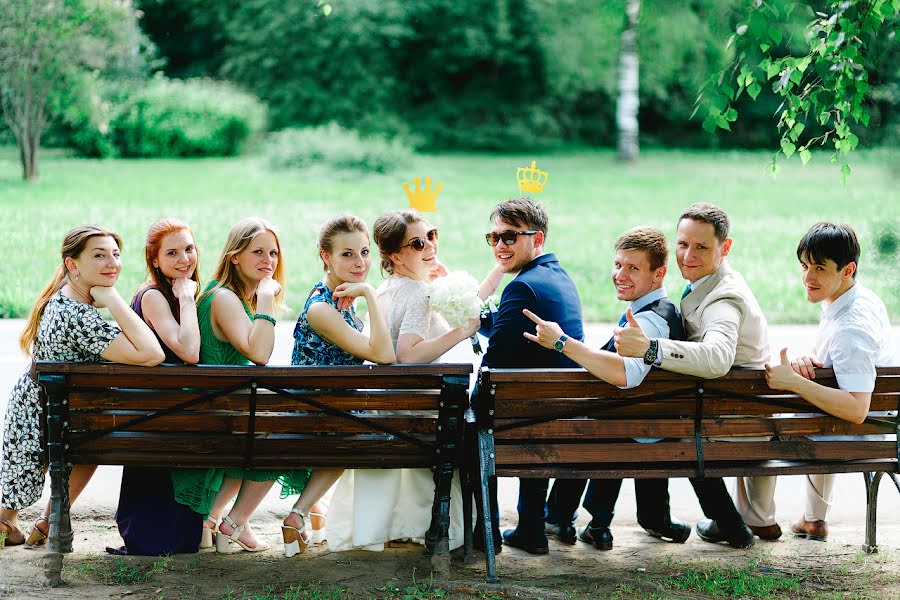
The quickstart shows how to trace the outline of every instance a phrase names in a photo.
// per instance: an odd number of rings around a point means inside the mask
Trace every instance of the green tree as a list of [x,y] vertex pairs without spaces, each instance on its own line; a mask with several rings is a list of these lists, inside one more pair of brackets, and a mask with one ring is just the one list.
[[[896,54],[895,35],[900,13],[900,0],[835,0],[806,4],[754,1],[750,5],[745,18],[738,22],[726,45],[734,50],[733,60],[724,70],[712,76],[707,97],[710,107],[702,126],[710,131],[729,130],[738,117],[735,102],[745,92],[755,101],[767,83],[782,102],[776,110],[780,150],[773,155],[771,166],[774,175],[778,172],[777,160],[780,155],[789,158],[796,153],[805,165],[811,158],[813,147],[830,145],[833,149],[832,162],[840,163],[843,182],[851,171],[846,157],[859,143],[859,131],[869,126],[873,105],[868,99],[871,73],[877,73],[879,61]],[[896,61],[888,60],[893,81],[898,82]]]
[[67,98],[75,91],[82,92],[96,72],[109,68],[120,69],[142,59],[144,48],[133,10],[129,3],[110,0],[0,0],[0,96],[4,118],[14,135],[18,146],[25,180],[32,181],[38,178],[38,161],[41,138],[53,118],[64,111]]

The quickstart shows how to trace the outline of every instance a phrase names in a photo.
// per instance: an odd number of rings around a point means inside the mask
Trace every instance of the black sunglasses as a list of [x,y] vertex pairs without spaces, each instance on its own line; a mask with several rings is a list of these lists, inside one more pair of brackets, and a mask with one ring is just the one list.
[[485,234],[485,239],[488,244],[493,247],[496,246],[501,239],[505,245],[510,246],[516,243],[518,235],[533,235],[539,232],[535,230],[514,231],[508,230],[500,233],[493,233],[493,232]]
[[[426,245],[426,239],[416,237],[411,239],[408,243],[401,246],[401,248],[408,246],[411,246],[415,251],[420,252],[424,250]],[[436,228],[429,230],[426,234],[427,242],[435,242],[438,238],[438,231]]]

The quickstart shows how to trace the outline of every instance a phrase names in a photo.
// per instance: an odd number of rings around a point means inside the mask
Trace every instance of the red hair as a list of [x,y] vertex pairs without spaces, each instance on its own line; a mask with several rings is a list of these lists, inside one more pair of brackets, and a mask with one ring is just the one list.
[[[156,286],[170,304],[176,304],[171,283],[153,263],[158,257],[165,236],[181,231],[187,231],[194,238],[192,231],[186,223],[174,218],[166,218],[154,222],[150,227],[147,234],[145,244],[145,259],[149,275],[147,283]],[[199,250],[197,250],[197,265],[190,278],[198,284],[195,299],[199,294],[200,288],[199,273]]]

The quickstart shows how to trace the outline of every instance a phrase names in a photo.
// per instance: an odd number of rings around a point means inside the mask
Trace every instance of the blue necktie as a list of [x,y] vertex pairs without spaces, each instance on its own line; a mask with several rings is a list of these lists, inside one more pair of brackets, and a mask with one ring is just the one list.
[[691,292],[692,288],[691,289],[691,284],[687,284],[685,288],[681,297],[682,300]]
[[627,318],[626,313],[623,313],[623,314],[620,319],[618,325],[620,327],[624,327],[627,323]]

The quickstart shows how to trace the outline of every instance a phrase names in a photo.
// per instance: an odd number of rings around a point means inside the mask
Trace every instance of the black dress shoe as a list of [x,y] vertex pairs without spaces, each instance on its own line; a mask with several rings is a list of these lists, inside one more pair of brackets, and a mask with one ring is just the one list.
[[668,524],[658,527],[644,527],[645,531],[651,536],[675,543],[683,543],[690,537],[691,528],[689,524],[672,517]]
[[[476,528],[473,532],[473,549],[483,552],[485,551],[484,538],[484,533],[483,529]],[[499,529],[495,529],[493,534],[494,548],[494,553],[498,554],[502,552],[502,538]]]
[[530,538],[521,533],[518,528],[506,530],[502,533],[503,542],[510,546],[521,549],[531,554],[540,555],[544,555],[549,553],[549,548],[548,541],[545,535],[541,534],[540,537],[536,536]]
[[549,537],[556,537],[561,542],[570,545],[576,544],[576,528],[570,523],[563,525],[558,525],[550,523],[545,523],[545,534]]
[[727,536],[720,531],[716,522],[710,519],[703,519],[697,523],[696,528],[699,537],[705,541],[712,543],[726,542],[729,546],[740,549],[752,547],[755,543],[755,538],[753,532],[743,523],[740,529],[735,535]]
[[578,530],[577,536],[579,540],[593,545],[599,550],[612,550],[613,546],[613,537],[609,528],[600,527],[594,528],[586,526]]

